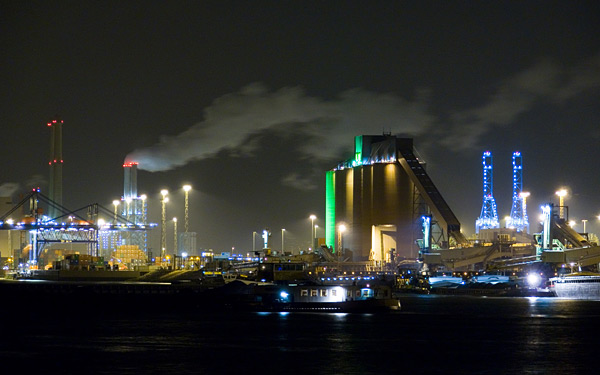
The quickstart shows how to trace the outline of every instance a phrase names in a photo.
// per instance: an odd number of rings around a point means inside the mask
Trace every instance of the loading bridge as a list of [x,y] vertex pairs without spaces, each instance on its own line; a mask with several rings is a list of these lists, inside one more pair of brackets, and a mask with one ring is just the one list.
[[[71,243],[87,243],[87,250],[90,255],[98,255],[98,230],[128,231],[142,231],[154,226],[131,222],[126,218],[120,215],[114,215],[111,211],[97,203],[88,205],[76,210],[71,210],[51,200],[37,189],[34,189],[5,214],[0,217],[0,230],[12,230],[27,231],[30,235],[29,242],[31,246],[29,253],[29,264],[37,264],[40,255],[46,247],[54,243],[66,242]],[[39,206],[41,202],[60,215],[53,218],[44,217]],[[100,228],[97,221],[100,212],[114,219],[112,223],[105,224]],[[8,219],[21,208],[26,208],[24,217],[17,220]],[[82,211],[86,213],[87,218],[81,216]]]
[[565,220],[557,217],[554,217],[552,228],[552,237],[558,239],[565,245],[570,244],[572,247],[577,248],[589,247],[590,245],[588,241],[584,237],[574,230],[567,224]]
[[439,226],[447,231],[448,236],[452,238],[457,244],[462,245],[468,244],[468,240],[460,230],[460,223],[423,167],[414,153],[412,147],[402,147],[399,145],[398,150],[402,157],[398,160],[411,179],[414,185],[416,186],[438,221]]

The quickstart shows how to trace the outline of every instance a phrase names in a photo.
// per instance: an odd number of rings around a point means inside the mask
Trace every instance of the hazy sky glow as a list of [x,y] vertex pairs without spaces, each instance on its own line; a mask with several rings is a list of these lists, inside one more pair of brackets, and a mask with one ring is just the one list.
[[280,242],[280,228],[286,228],[286,244],[299,247],[309,240],[311,212],[317,215],[317,223],[324,225],[324,172],[351,155],[354,135],[388,132],[415,137],[415,146],[428,163],[428,172],[468,233],[472,233],[482,204],[481,153],[486,150],[494,152],[494,189],[500,217],[510,214],[511,202],[511,152],[522,151],[530,219],[536,217],[541,203],[556,201],[554,192],[564,186],[570,191],[566,200],[573,220],[588,219],[587,231],[600,233],[599,169],[600,165],[600,5],[594,1],[451,2],[447,1],[293,2],[202,1],[198,2],[127,1],[49,3],[10,1],[0,5],[0,30],[3,138],[0,195],[17,196],[35,185],[47,190],[49,134],[44,124],[56,113],[64,119],[64,204],[74,208],[97,202],[108,207],[122,192],[124,159],[140,162],[138,191],[148,194],[152,219],[158,222],[160,188],[172,190],[168,216],[183,216],[182,184],[191,183],[191,230],[198,232],[199,247],[219,249],[251,249],[252,232],[271,227],[275,248]]

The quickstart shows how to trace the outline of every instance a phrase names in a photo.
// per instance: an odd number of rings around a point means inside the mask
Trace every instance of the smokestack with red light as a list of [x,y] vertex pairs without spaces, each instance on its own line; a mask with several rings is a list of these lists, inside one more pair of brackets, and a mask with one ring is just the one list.
[[[63,159],[62,150],[62,129],[63,121],[56,115],[51,121],[47,123],[47,126],[51,128],[50,151],[50,158],[49,162],[50,170],[49,196],[50,200],[58,205],[62,206],[63,201],[62,174]],[[55,218],[60,215],[60,211],[53,207],[49,207],[48,214],[49,218]]]
[[124,191],[123,198],[124,200],[131,199],[137,199],[137,170],[138,162],[127,162],[123,165],[124,171]]

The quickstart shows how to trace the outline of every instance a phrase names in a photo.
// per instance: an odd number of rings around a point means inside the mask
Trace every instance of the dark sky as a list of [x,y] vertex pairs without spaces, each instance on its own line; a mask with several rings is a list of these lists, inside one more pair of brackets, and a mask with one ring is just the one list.
[[[511,152],[522,151],[524,190],[530,191],[529,216],[537,219],[540,203],[555,202],[554,191],[563,186],[569,189],[568,203],[572,219],[589,219],[587,231],[600,233],[597,217],[600,213],[600,3],[575,1],[356,1],[101,1],[2,1],[0,11],[2,162],[0,169],[0,195],[23,192],[37,185],[47,190],[49,133],[45,123],[56,113],[64,119],[64,205],[75,209],[96,202],[108,206],[123,193],[123,160],[140,161],[139,191],[150,196],[150,216],[156,221],[160,220],[159,189],[172,190],[167,216],[183,218],[183,183],[191,183],[191,230],[197,231],[200,248],[250,250],[253,231],[271,227],[275,249],[280,246],[280,229],[286,227],[286,246],[302,246],[309,241],[311,212],[318,216],[317,224],[324,225],[324,172],[351,155],[354,135],[381,134],[383,130],[414,137],[416,148],[427,162],[429,174],[462,223],[464,233],[471,234],[482,204],[481,153],[488,149],[494,154],[494,191],[501,219],[511,212]],[[158,229],[151,245],[158,247]]]

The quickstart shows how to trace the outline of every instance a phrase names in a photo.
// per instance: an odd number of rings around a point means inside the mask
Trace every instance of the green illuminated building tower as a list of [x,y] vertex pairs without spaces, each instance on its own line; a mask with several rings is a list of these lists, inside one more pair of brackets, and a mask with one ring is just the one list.
[[[326,174],[326,244],[335,252],[339,251],[340,244],[353,252],[355,261],[371,260],[389,263],[398,258],[415,259],[425,249],[419,244],[430,243],[434,246],[445,247],[467,243],[466,238],[461,234],[459,222],[425,171],[424,163],[414,150],[412,139],[385,134],[380,136],[363,135],[355,137],[355,150],[353,159],[343,162]],[[423,217],[432,217],[431,231],[426,231],[431,238],[424,242],[422,221]],[[346,229],[342,234],[338,228],[343,224]]]

